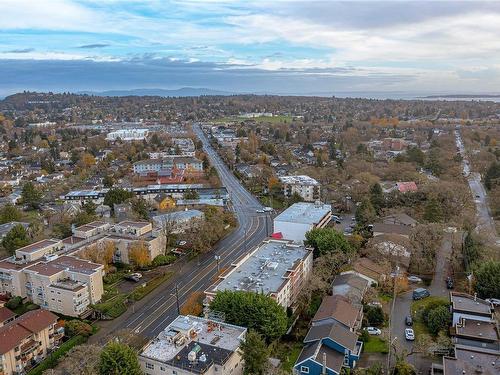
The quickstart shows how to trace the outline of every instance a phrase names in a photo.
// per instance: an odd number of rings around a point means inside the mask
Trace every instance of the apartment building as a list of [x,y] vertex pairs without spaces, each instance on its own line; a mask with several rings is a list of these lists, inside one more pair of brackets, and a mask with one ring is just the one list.
[[52,260],[46,261],[39,260],[33,261],[27,261],[14,257],[0,261],[0,292],[23,297],[41,306],[42,308],[70,316],[82,316],[89,312],[89,306],[101,300],[103,292],[102,278],[104,274],[104,266],[71,256],[53,256]]
[[304,201],[312,202],[320,200],[320,185],[318,181],[308,176],[304,175],[300,175],[296,176],[284,176],[278,177],[283,187],[283,192],[286,198],[292,197],[295,193],[299,195]]
[[239,348],[246,335],[246,328],[225,323],[220,321],[191,316],[179,316],[171,323],[154,339],[147,344],[141,351],[139,355],[139,363],[145,375],[162,375],[166,374],[185,375],[191,374],[216,375],[243,375],[243,362]]
[[133,170],[135,174],[138,174],[146,172],[160,172],[164,170],[175,169],[185,170],[189,172],[203,172],[203,165],[202,161],[194,157],[183,157],[170,157],[158,159],[152,159],[140,161],[133,164]]
[[304,284],[308,280],[312,270],[313,253],[311,249],[295,243],[289,240],[282,240],[270,239],[263,242],[252,251],[245,255],[231,265],[231,269],[219,276],[218,280],[210,288],[205,291],[208,300],[212,300],[218,291],[227,290],[237,290],[252,291],[258,293],[264,293],[274,299],[285,308],[291,307],[293,309],[298,296]]
[[134,128],[130,129],[122,129],[110,132],[107,134],[106,139],[109,141],[115,141],[119,139],[123,141],[133,141],[144,140],[147,136],[150,130],[141,128]]
[[42,360],[58,345],[64,334],[64,328],[57,328],[57,316],[49,311],[41,309],[28,312],[0,328],[0,373],[6,375],[23,374],[32,367],[34,363]]
[[55,253],[63,248],[63,244],[61,240],[53,239],[44,239],[16,250],[16,256],[21,259],[27,262],[34,261],[39,259],[47,255]]
[[325,227],[330,221],[332,216],[331,209],[331,205],[316,203],[310,203],[303,202],[293,204],[280,214],[274,219],[274,233],[280,233],[284,239],[292,240],[301,243],[306,239],[305,234],[312,229]]

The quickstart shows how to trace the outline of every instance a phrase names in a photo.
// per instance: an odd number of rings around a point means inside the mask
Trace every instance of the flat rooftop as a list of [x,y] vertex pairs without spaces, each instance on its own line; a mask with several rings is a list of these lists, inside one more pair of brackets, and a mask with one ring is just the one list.
[[319,182],[313,178],[310,177],[306,175],[299,175],[295,176],[283,176],[279,177],[280,181],[283,183],[287,184],[306,185],[315,185],[313,186],[319,185]]
[[331,205],[325,204],[319,204],[302,202],[293,204],[275,218],[274,221],[307,224],[316,224],[320,222],[327,214],[331,213]]
[[68,280],[61,280],[55,283],[50,285],[51,287],[75,292],[86,288],[84,284],[80,282],[67,279]]
[[475,375],[479,374],[486,375],[496,375],[500,373],[500,352],[496,351],[484,350],[477,348],[461,348],[457,346],[455,349],[455,358],[451,357],[444,357],[443,362],[444,370],[446,375]]
[[290,241],[284,240],[268,240],[263,242],[252,252],[233,265],[234,269],[212,287],[209,291],[214,292],[225,290],[238,290],[269,293],[277,292],[282,285],[286,277],[287,272],[294,269],[298,262],[309,256],[310,250],[301,245],[294,244]]
[[52,246],[56,245],[61,242],[60,240],[50,239],[45,239],[40,241],[39,241],[29,245],[23,247],[16,250],[16,252],[31,253],[33,253],[44,249],[50,246]]
[[472,312],[480,314],[491,314],[492,311],[491,304],[479,298],[463,293],[450,292],[450,297],[451,303],[454,310],[465,311]]
[[[186,368],[191,364],[194,371],[199,372],[203,368],[194,366],[194,362],[188,360],[188,353],[199,343],[199,350],[197,354],[198,359],[205,355],[205,364],[218,363],[224,363],[228,356],[238,348],[246,333],[246,328],[193,316],[179,316],[162,331],[157,337],[144,347],[140,356],[148,358],[172,365],[181,368]],[[198,363],[202,365],[203,361],[199,360]]]
[[470,319],[463,319],[462,324],[458,324],[455,326],[456,334],[458,335],[472,337],[482,340],[495,341],[499,339],[498,333],[494,322],[488,322]]

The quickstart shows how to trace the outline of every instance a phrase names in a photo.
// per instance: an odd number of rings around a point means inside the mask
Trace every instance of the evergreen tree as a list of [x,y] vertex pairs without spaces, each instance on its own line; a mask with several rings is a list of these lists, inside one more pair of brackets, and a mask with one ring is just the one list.
[[478,295],[482,298],[495,298],[500,299],[500,262],[496,261],[487,261],[479,266],[475,271],[476,289]]
[[250,330],[247,334],[244,342],[242,342],[241,347],[243,354],[243,358],[245,363],[244,368],[244,374],[253,375],[263,375],[265,371],[268,360],[269,350],[264,339],[257,332]]
[[136,354],[128,345],[116,342],[109,342],[102,351],[100,356],[99,371],[99,375],[141,375],[142,373]]
[[42,197],[42,193],[36,188],[32,182],[28,182],[24,184],[21,195],[21,199],[23,203],[31,209],[37,209],[39,206],[41,202]]
[[430,198],[427,202],[424,209],[424,219],[429,222],[440,222],[443,220],[444,214],[440,205],[436,198]]
[[358,207],[357,207],[355,216],[358,223],[363,226],[373,223],[376,217],[376,212],[372,204],[369,199],[365,198]]
[[371,186],[370,191],[370,201],[377,213],[379,213],[381,210],[385,205],[385,200],[384,193],[383,193],[381,185],[378,183],[376,183]]
[[30,242],[26,229],[22,225],[18,224],[13,227],[4,237],[2,240],[2,245],[9,253],[13,254],[15,250],[21,247],[28,245]]

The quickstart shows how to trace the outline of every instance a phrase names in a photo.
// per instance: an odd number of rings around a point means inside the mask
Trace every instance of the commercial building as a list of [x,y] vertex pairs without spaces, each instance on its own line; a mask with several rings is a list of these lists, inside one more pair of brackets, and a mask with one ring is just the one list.
[[6,375],[22,374],[29,370],[33,365],[42,360],[58,345],[64,334],[64,329],[57,326],[57,316],[50,312],[42,309],[28,312],[8,323],[0,328],[0,373]]
[[133,128],[129,129],[122,129],[110,132],[107,134],[106,139],[110,141],[115,141],[119,139],[123,141],[134,141],[143,140],[147,137],[149,130],[141,128]]
[[299,203],[295,203],[280,214],[274,219],[274,233],[280,233],[284,239],[292,240],[296,242],[303,242],[305,239],[305,234],[309,231],[315,228],[324,228],[330,221],[332,216],[331,209],[331,205],[316,203],[310,203],[303,202]]
[[162,375],[167,374],[186,375],[191,374],[218,375],[238,375],[243,374],[243,362],[239,348],[246,335],[246,328],[237,326],[214,320],[191,316],[179,316],[170,324],[154,339],[143,348],[139,355],[139,362],[143,371],[147,375]]
[[311,202],[315,201],[320,200],[320,185],[318,181],[308,176],[304,175],[300,175],[296,176],[284,176],[278,177],[283,187],[283,192],[286,198],[292,197],[295,193],[299,195],[303,200]]
[[263,242],[253,250],[232,264],[230,269],[219,277],[218,281],[205,291],[207,298],[212,299],[218,291],[227,290],[239,290],[263,293],[273,298],[284,308],[293,308],[300,291],[312,272],[312,262],[313,254],[311,249],[287,240],[280,240],[270,239]]

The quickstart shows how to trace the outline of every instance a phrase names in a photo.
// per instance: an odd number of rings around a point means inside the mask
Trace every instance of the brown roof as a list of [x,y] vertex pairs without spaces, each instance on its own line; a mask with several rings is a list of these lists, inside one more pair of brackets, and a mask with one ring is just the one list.
[[320,344],[321,345],[320,341],[315,341],[317,342],[307,344],[304,346],[298,358],[296,363],[298,363],[302,362],[307,359],[313,357],[319,348]]
[[44,329],[57,322],[58,317],[54,314],[46,310],[39,309],[25,313],[20,317],[12,321],[0,328],[0,353],[5,354],[20,344],[25,339],[34,333],[39,332]]
[[462,319],[459,324],[454,325],[455,330],[454,334],[458,336],[472,338],[478,340],[491,341],[495,341],[499,340],[499,336],[497,330],[495,322],[488,322],[470,319]]
[[15,317],[16,315],[14,312],[9,309],[5,307],[0,307],[0,323],[2,323],[6,321]]
[[309,330],[304,340],[305,343],[320,340],[324,338],[328,337],[348,349],[355,351],[358,338],[357,334],[352,332],[347,328],[336,322],[326,325],[312,326]]
[[33,265],[26,269],[29,271],[37,272],[38,274],[46,276],[51,276],[61,272],[62,270],[63,269],[54,266],[49,263],[40,263]]
[[397,234],[405,236],[409,236],[411,232],[411,227],[404,225],[390,224],[380,223],[377,223],[373,224],[373,231],[374,233]]
[[355,307],[349,302],[347,298],[339,295],[332,296],[326,296],[323,300],[321,304],[312,321],[314,322],[325,319],[332,318],[347,326],[351,328],[354,327],[356,322],[359,315],[360,309]]
[[146,222],[130,221],[126,220],[128,221],[123,221],[118,223],[117,225],[122,226],[127,226],[139,228],[142,228],[148,225],[150,225],[150,222]]
[[492,315],[492,307],[490,303],[484,300],[465,293],[455,292],[450,292],[450,298],[453,310],[468,312],[480,315],[487,316]]
[[455,348],[455,358],[451,357],[444,357],[443,360],[444,373],[447,375],[472,375],[476,374],[489,375],[498,375],[500,372],[500,364],[499,357],[500,353],[496,351],[483,350],[478,348]]
[[46,239],[39,241],[16,250],[21,252],[30,253],[38,251],[43,249],[49,246],[52,246],[60,242],[59,240],[49,239]]
[[368,258],[364,257],[357,260],[353,265],[353,269],[357,272],[361,274],[369,277],[373,279],[378,280],[384,275],[384,271],[382,267]]

